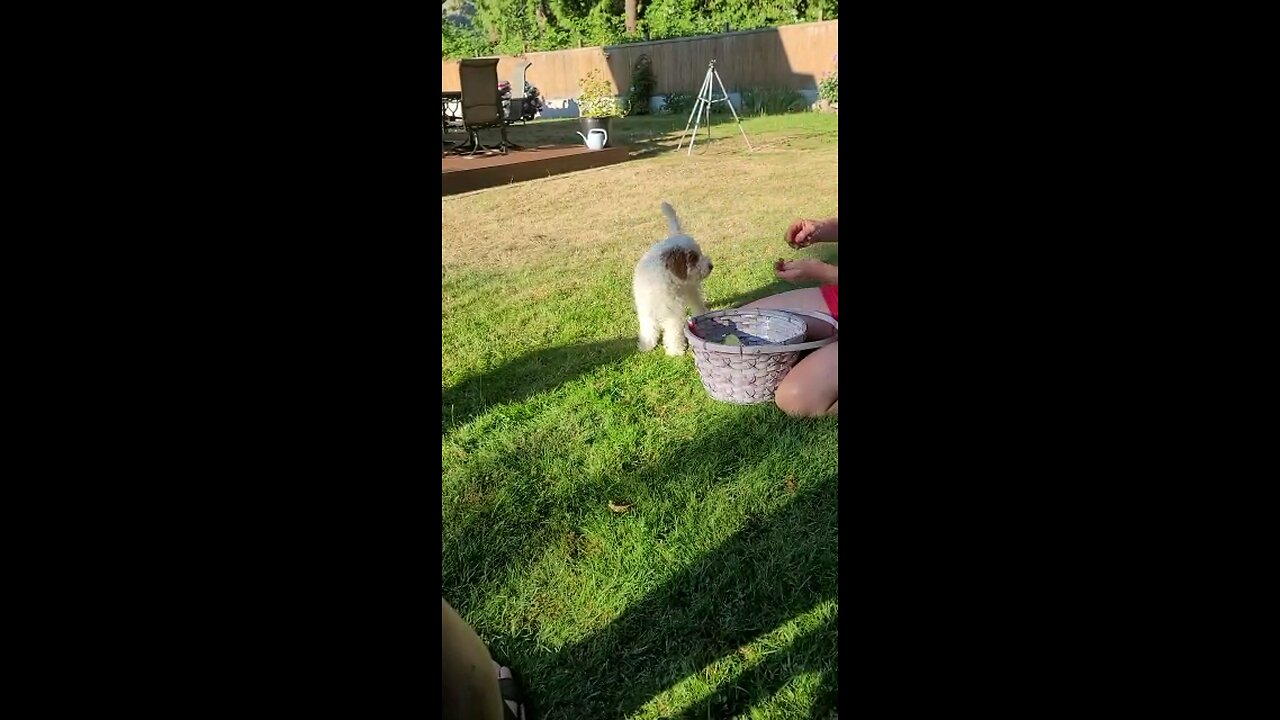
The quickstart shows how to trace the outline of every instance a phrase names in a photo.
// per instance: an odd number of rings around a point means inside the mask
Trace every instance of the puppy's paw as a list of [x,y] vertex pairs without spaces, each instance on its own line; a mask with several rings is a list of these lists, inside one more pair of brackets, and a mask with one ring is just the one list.
[[680,343],[677,347],[677,345],[665,344],[665,349],[666,355],[675,357],[676,356],[680,356],[684,354],[685,348],[684,344]]
[[655,348],[657,343],[655,339],[642,339],[637,342],[637,347],[640,352],[647,352]]

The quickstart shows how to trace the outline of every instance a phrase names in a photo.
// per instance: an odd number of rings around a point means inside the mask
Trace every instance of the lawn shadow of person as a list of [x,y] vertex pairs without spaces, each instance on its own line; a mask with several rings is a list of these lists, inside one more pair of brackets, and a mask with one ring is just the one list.
[[[521,667],[542,710],[563,717],[627,717],[682,680],[699,673],[717,660],[744,652],[744,646],[838,596],[838,481],[835,471],[798,489],[788,504],[766,516],[746,522],[732,537],[675,575],[598,632],[549,654],[519,637],[497,642],[497,647]],[[838,685],[836,662],[837,623],[834,616],[803,634],[801,639],[721,685],[722,689],[686,708],[683,717],[731,717],[771,697],[799,672],[816,671],[824,675],[810,711],[817,716],[836,708]]]
[[[644,507],[649,499],[664,506],[677,496],[701,497],[745,468],[751,468],[771,458],[784,462],[786,455],[801,451],[799,435],[779,440],[776,424],[762,419],[760,411],[745,410],[722,422],[702,429],[695,439],[660,443],[652,453],[643,446],[652,440],[636,438],[636,445],[620,448],[618,465],[593,472],[562,464],[566,450],[547,443],[535,434],[520,434],[512,445],[483,459],[471,454],[458,462],[464,478],[452,485],[442,508],[442,549],[446,559],[444,583],[451,604],[460,609],[504,584],[513,570],[526,567],[533,558],[579,530],[589,514],[604,512],[610,502],[624,502]],[[726,438],[734,438],[734,457],[725,461]],[[789,422],[774,411],[758,408],[783,423]],[[589,464],[586,448],[580,465]],[[627,422],[625,414],[613,422]],[[594,440],[584,437],[584,446]]]
[[636,351],[635,338],[616,338],[587,343],[538,349],[520,356],[491,370],[468,377],[453,386],[442,388],[442,434],[480,414],[488,407],[518,401],[554,388],[605,365],[613,363]]
[[753,706],[768,698],[773,697],[793,678],[800,673],[816,672],[821,674],[818,686],[806,708],[789,708],[792,717],[826,718],[837,708],[838,700],[838,614],[822,622],[796,639],[784,651],[772,653],[705,698],[690,705],[676,717],[682,720],[699,720],[710,717],[745,717]]

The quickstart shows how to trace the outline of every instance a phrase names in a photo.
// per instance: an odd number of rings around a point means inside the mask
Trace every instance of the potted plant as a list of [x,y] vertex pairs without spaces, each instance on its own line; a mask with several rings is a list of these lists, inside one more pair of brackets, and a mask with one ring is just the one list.
[[819,83],[818,87],[820,99],[830,108],[838,112],[838,53],[832,57],[835,64],[835,69],[827,73]]
[[608,136],[606,146],[613,146],[612,118],[622,116],[618,102],[612,91],[612,85],[602,74],[599,68],[591,71],[579,81],[580,93],[577,99],[580,117],[581,132],[583,136],[589,136],[590,129],[603,128]]

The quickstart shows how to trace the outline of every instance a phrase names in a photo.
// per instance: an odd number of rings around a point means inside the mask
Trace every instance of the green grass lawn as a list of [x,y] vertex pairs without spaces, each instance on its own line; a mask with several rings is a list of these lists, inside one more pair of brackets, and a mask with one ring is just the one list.
[[[809,113],[743,120],[756,152],[749,153],[731,118],[717,117],[709,144],[701,137],[692,157],[672,150],[687,118],[629,118],[615,121],[615,132],[641,154],[621,164],[442,199],[442,593],[525,685],[540,719],[832,717],[837,700],[838,419],[792,420],[772,406],[734,406],[710,400],[691,358],[638,353],[629,281],[634,264],[649,245],[666,235],[658,203],[668,199],[716,265],[703,287],[711,308],[729,307],[791,286],[772,277],[776,257],[818,257],[838,262],[833,246],[794,252],[780,238],[790,219],[837,214],[837,116]],[[529,126],[546,139],[576,130],[576,121],[550,121]]]

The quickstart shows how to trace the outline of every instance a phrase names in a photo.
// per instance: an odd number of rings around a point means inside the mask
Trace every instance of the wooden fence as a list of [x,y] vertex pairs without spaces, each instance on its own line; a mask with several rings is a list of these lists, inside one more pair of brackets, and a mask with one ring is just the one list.
[[[616,94],[625,94],[631,83],[631,71],[640,54],[649,55],[656,80],[655,95],[673,92],[697,93],[705,77],[709,61],[716,59],[718,73],[728,92],[752,88],[787,88],[799,90],[813,90],[823,75],[835,67],[833,57],[838,49],[838,20],[698,37],[548,52],[529,52],[522,58],[533,63],[528,72],[528,81],[537,86],[544,98],[575,98],[579,93],[578,80],[594,69],[600,69],[612,83]],[[442,90],[460,90],[457,61],[442,61]],[[509,78],[519,58],[501,55],[498,66],[499,78]]]

